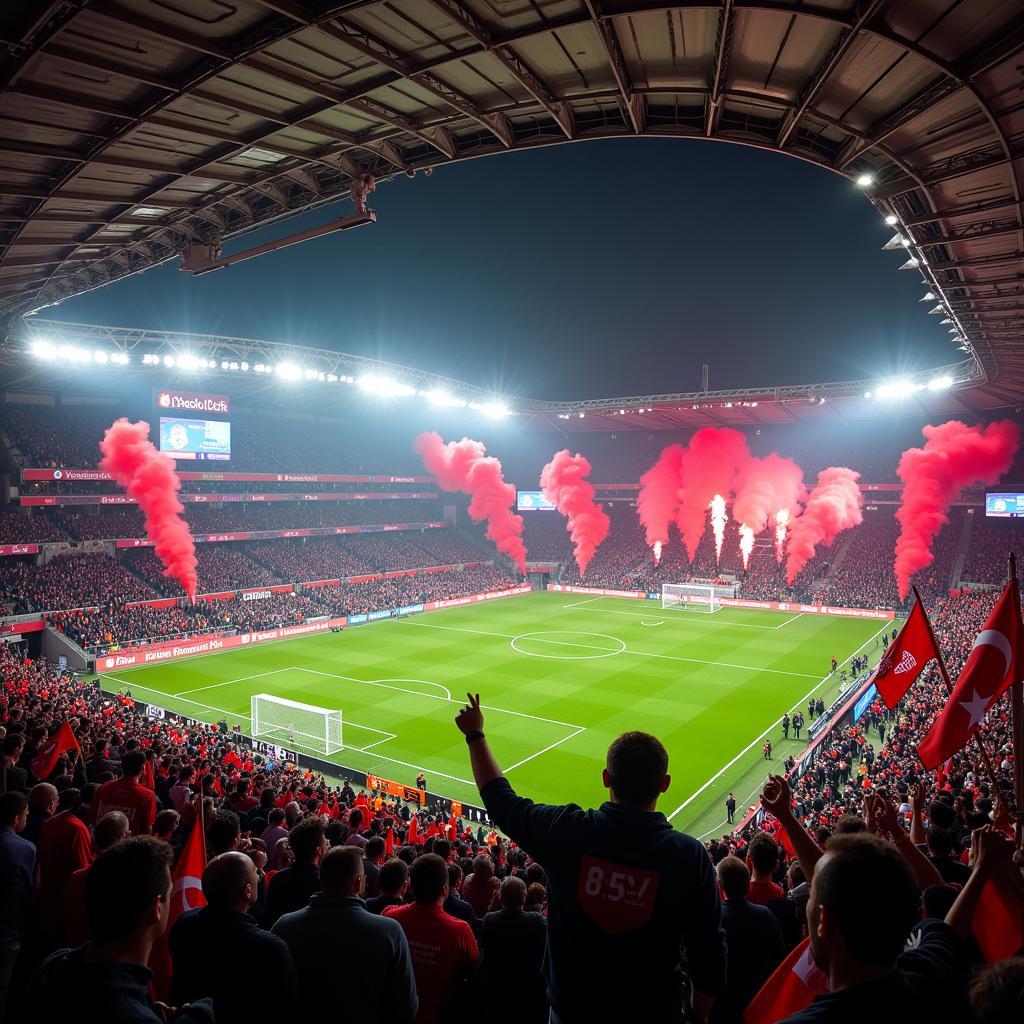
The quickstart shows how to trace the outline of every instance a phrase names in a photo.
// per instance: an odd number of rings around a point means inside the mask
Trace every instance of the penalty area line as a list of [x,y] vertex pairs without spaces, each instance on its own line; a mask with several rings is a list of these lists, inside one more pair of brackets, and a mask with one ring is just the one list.
[[504,773],[511,771],[519,767],[576,737],[586,730],[586,727],[578,727],[574,732],[551,744],[539,751],[503,769]]
[[[757,737],[738,754],[677,807],[672,813],[667,816],[670,821],[719,779],[782,722],[780,715]],[[831,672],[820,680],[811,690],[792,705],[793,709],[800,708],[803,703],[809,699],[833,676]],[[875,639],[882,631],[891,628],[888,621],[843,661],[856,655]]]

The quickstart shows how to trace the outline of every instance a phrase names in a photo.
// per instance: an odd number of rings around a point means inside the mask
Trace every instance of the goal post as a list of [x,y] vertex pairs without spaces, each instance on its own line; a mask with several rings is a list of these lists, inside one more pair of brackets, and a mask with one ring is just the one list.
[[663,584],[661,590],[662,610],[680,610],[712,615],[721,608],[715,586],[704,584]]
[[326,709],[267,694],[258,694],[251,697],[250,712],[252,738],[272,743],[278,746],[300,746],[328,756],[343,749],[342,734],[343,711]]

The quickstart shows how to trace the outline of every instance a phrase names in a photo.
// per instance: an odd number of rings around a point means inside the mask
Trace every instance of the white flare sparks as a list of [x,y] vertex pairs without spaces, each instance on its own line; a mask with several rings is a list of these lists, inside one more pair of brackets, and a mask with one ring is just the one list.
[[781,509],[776,514],[775,519],[776,523],[775,536],[775,553],[777,562],[781,563],[783,559],[783,550],[787,535],[787,529],[790,517],[789,509]]
[[655,541],[653,545],[653,552],[655,565],[659,565],[662,557],[662,548],[663,546],[661,541]]
[[754,543],[754,530],[748,526],[744,525],[740,525],[739,530],[740,540],[739,544],[742,555],[742,562],[744,571],[748,568],[750,555],[753,549]]
[[717,494],[713,498],[711,504],[711,521],[715,539],[716,563],[720,561],[721,552],[727,519],[725,498]]

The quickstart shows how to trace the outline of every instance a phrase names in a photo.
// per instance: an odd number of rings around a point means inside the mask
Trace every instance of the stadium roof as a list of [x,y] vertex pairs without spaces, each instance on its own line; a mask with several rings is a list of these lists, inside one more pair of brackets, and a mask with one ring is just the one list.
[[0,280],[0,310],[10,319],[172,259],[188,247],[229,238],[290,215],[347,198],[357,178],[416,173],[450,161],[575,140],[643,135],[714,139],[776,150],[849,176],[864,188],[908,250],[907,269],[919,274],[972,367],[952,403],[975,413],[1024,400],[1024,209],[1024,105],[1020,91],[1024,20],[1019,0],[875,0],[647,2],[643,0],[352,0],[340,4],[322,0],[61,0],[49,3],[7,0],[0,13]]

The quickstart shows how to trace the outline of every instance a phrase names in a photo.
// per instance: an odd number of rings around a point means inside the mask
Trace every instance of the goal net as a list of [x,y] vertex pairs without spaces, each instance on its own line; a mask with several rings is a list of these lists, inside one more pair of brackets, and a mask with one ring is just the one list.
[[663,610],[683,610],[697,613],[712,614],[721,608],[715,586],[698,584],[663,584],[661,594]]
[[343,750],[342,735],[342,711],[326,709],[266,694],[258,694],[251,697],[251,725],[253,738],[285,747],[299,746],[327,755]]

